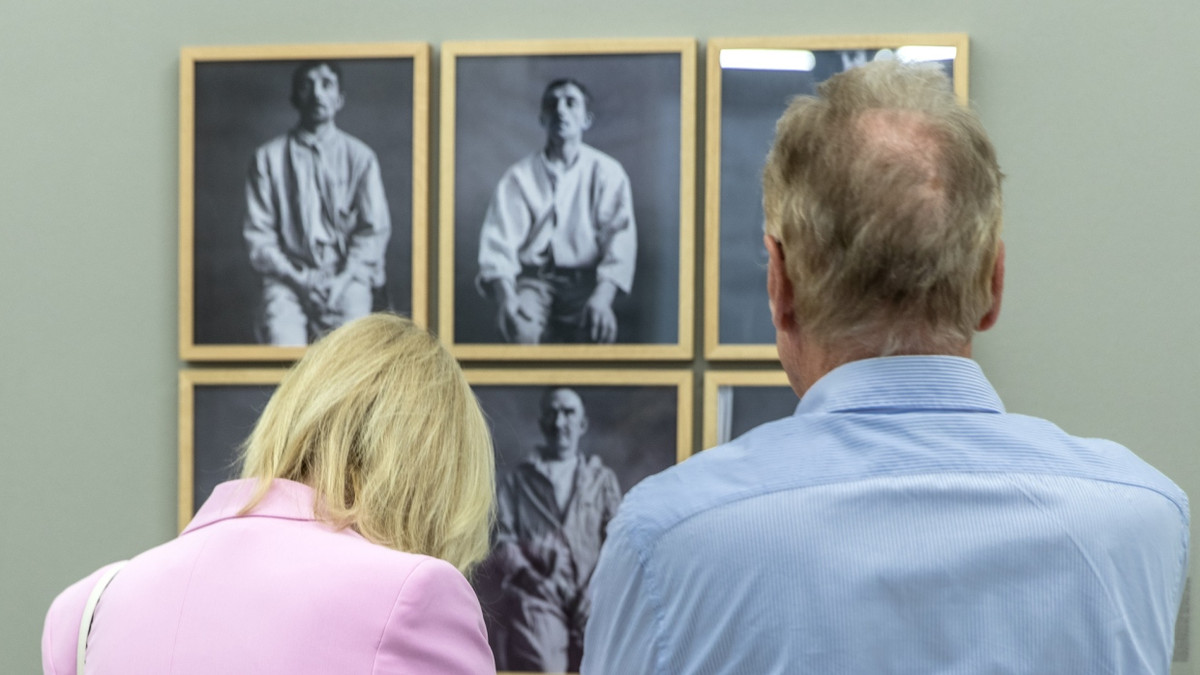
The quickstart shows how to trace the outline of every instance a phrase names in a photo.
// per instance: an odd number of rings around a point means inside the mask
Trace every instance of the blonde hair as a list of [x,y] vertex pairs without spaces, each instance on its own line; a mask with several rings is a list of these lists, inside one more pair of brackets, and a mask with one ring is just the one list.
[[797,319],[814,339],[828,347],[859,357],[903,353],[951,353],[967,344],[992,304],[991,276],[998,252],[1002,215],[1001,174],[992,145],[976,115],[956,102],[941,68],[876,61],[835,76],[819,86],[819,98],[797,97],[779,121],[764,173],[764,206],[767,234],[781,241]]
[[282,477],[314,488],[316,517],[338,528],[352,527],[370,541],[398,550],[431,555],[448,561],[465,573],[487,554],[494,498],[494,458],[488,425],[459,366],[438,340],[408,319],[388,314],[374,314],[344,325],[317,342],[285,376],[242,448],[243,478],[258,478],[261,484],[243,512],[249,512],[265,495],[271,480]]

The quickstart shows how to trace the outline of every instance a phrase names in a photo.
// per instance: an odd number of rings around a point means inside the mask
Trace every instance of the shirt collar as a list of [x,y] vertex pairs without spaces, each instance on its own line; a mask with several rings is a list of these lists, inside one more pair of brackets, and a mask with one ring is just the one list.
[[[534,453],[530,458],[530,462],[537,471],[545,476],[549,477],[551,471],[549,462],[542,458],[541,453]],[[573,468],[579,466],[583,461],[583,456],[577,452],[571,465]]]
[[573,161],[567,164],[554,164],[547,155],[544,147],[536,154],[544,170],[552,175],[564,173],[578,166],[584,155],[590,148],[587,144],[581,142],[579,145],[579,151]]
[[958,412],[1004,413],[1005,409],[998,395],[976,362],[967,358],[951,356],[895,356],[858,360],[840,366],[819,379],[804,395],[797,407],[797,414],[833,413]]
[[[264,497],[245,517],[268,517],[295,520],[314,520],[314,491],[306,485],[285,479],[273,479]],[[235,518],[257,489],[259,479],[252,478],[229,481],[219,484],[183,531],[185,533],[199,529],[220,521]]]
[[294,139],[301,144],[307,147],[320,149],[325,147],[333,139],[337,132],[336,126],[332,123],[322,126],[316,133],[308,131],[300,127],[293,128],[291,134]]

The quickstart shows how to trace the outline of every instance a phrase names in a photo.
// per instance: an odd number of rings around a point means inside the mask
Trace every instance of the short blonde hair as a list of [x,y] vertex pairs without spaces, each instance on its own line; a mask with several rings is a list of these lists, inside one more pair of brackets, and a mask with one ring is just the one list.
[[797,320],[812,337],[825,346],[860,357],[904,353],[951,353],[969,342],[976,328],[993,304],[991,276],[998,252],[1002,215],[1001,175],[993,147],[976,115],[956,101],[940,68],[877,61],[832,77],[819,87],[819,97],[797,97],[777,124],[776,137],[764,171],[764,207],[767,233],[782,244]]
[[264,496],[272,479],[283,478],[306,484],[316,491],[315,516],[339,528],[351,527],[373,542],[398,550],[439,557],[466,572],[487,554],[494,498],[494,457],[489,429],[474,395],[455,359],[432,335],[409,320],[390,314],[373,314],[342,326],[313,345],[283,379],[242,448],[243,478],[259,478],[258,492],[242,512],[249,512]]

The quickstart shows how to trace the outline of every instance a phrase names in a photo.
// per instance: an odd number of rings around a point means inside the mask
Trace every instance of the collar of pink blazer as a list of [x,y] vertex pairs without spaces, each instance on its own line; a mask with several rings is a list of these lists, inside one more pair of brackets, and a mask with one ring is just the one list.
[[[270,488],[262,499],[248,515],[254,516],[306,521],[316,520],[314,515],[315,495],[313,489],[300,483],[284,479],[273,479]],[[239,479],[219,484],[185,528],[183,534],[197,530],[215,523],[237,517],[242,508],[249,500],[258,486],[258,479]],[[348,529],[347,533],[361,537],[358,533]]]

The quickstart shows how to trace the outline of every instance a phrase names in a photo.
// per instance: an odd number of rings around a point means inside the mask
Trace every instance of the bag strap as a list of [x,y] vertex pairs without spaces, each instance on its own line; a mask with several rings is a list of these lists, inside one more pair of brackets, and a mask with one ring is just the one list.
[[78,637],[77,647],[76,674],[83,675],[84,667],[87,642],[95,609],[104,591],[115,576],[128,562],[128,560],[115,563],[108,568],[95,584],[86,603],[81,620]]

